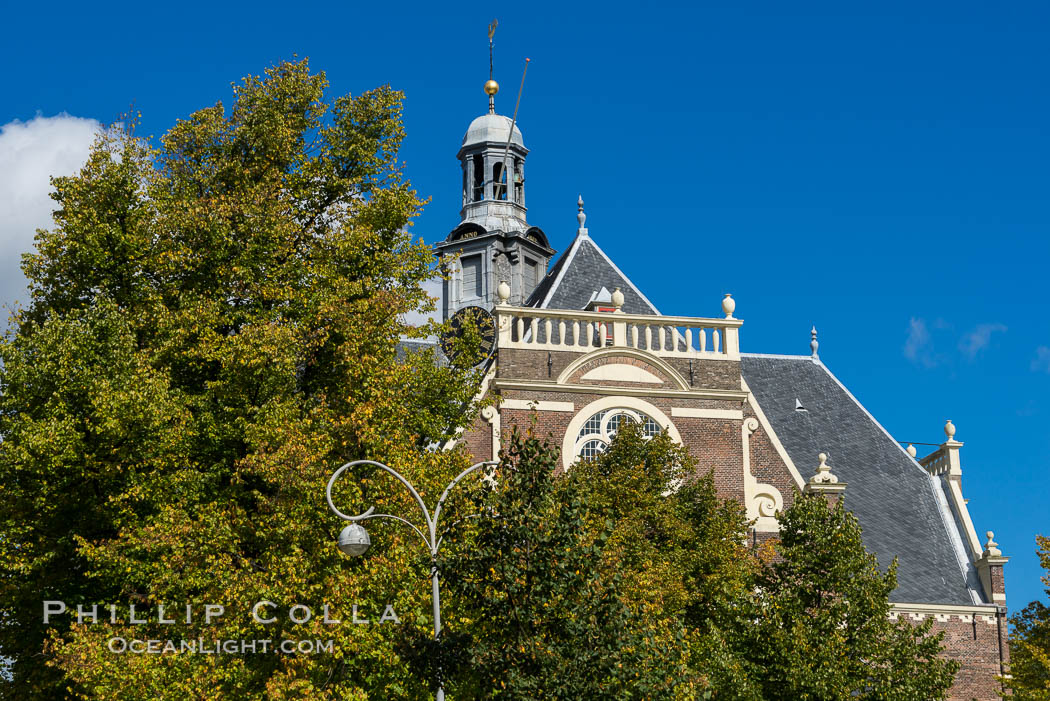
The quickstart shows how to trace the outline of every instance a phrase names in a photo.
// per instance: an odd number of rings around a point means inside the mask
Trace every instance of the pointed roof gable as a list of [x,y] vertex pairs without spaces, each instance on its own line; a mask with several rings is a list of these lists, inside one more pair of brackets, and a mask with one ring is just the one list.
[[859,519],[865,548],[875,554],[881,567],[886,568],[895,556],[898,560],[898,588],[889,595],[892,602],[968,605],[980,603],[978,578],[959,536],[955,521],[941,488],[940,479],[927,473],[890,435],[822,363],[807,356],[771,356],[742,353],[741,374],[803,478],[807,478],[816,470],[818,453],[826,453],[834,473],[847,485],[844,495],[845,506]]
[[572,244],[556,262],[527,301],[527,306],[555,309],[582,310],[603,287],[612,290],[619,288],[624,295],[623,311],[627,313],[657,315],[659,311],[587,234],[578,234]]

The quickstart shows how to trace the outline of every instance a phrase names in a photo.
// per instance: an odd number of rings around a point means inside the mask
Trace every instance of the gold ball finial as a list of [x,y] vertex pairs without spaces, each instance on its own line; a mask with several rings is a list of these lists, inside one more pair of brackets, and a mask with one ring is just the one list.
[[499,85],[494,79],[489,79],[484,86],[484,92],[490,96],[494,96],[498,93],[499,89]]

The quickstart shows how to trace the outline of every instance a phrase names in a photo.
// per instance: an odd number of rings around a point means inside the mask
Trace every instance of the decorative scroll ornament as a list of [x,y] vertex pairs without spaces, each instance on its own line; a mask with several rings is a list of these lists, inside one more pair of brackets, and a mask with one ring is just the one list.
[[761,425],[756,417],[748,417],[742,423],[742,438],[746,518],[756,521],[755,529],[762,532],[774,532],[779,530],[779,525],[776,519],[776,513],[783,509],[783,499],[781,493],[772,485],[764,483],[759,483],[752,473],[750,459],[750,437]]

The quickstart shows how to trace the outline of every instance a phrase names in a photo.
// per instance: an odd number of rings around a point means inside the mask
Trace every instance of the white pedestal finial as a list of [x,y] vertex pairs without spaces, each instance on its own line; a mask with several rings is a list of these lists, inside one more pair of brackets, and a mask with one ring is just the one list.
[[810,344],[811,350],[811,357],[815,359],[819,358],[818,352],[819,344],[817,337],[817,331],[814,324],[811,329],[811,340]]
[[511,292],[510,288],[506,281],[500,281],[497,287],[498,304],[505,305],[509,299]]
[[736,307],[736,303],[729,293],[726,293],[722,301],[722,309],[726,316],[725,319],[733,319],[733,313]]
[[994,539],[994,533],[991,531],[986,531],[987,541],[984,547],[983,555],[986,557],[990,556],[993,557],[998,557],[1002,555],[1002,553]]
[[624,295],[618,286],[614,291],[611,296],[611,300],[613,305],[616,310],[621,310],[625,300]]
[[586,214],[584,211],[584,202],[581,194],[578,199],[578,212],[577,216],[578,222],[578,235],[585,236],[589,233],[585,226],[586,218]]
[[828,456],[823,452],[818,455],[819,463],[816,472],[807,482],[804,488],[804,492],[811,494],[815,493],[822,494],[829,497],[836,497],[842,494],[846,486],[831,470],[826,461]]
[[944,428],[944,432],[947,438],[947,440],[952,441],[956,433],[956,428],[950,419],[946,421]]
[[915,446],[909,443],[905,451],[913,458],[915,458],[917,454],[917,450]]

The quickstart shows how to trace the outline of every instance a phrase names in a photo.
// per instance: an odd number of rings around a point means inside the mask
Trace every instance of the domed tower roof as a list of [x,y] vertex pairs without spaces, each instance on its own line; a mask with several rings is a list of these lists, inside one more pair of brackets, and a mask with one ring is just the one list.
[[[506,144],[511,128],[512,120],[506,116],[490,113],[478,117],[471,122],[463,138],[462,146],[491,142]],[[524,148],[522,133],[515,123],[511,140],[511,144]]]

